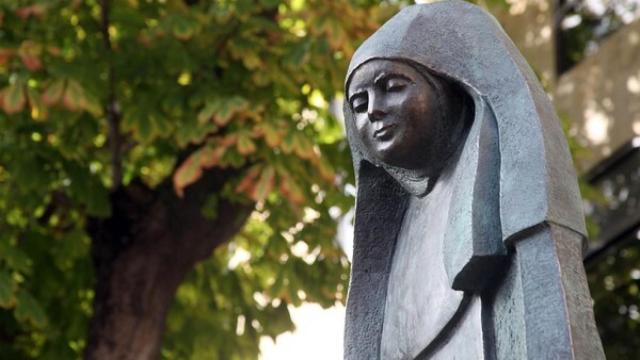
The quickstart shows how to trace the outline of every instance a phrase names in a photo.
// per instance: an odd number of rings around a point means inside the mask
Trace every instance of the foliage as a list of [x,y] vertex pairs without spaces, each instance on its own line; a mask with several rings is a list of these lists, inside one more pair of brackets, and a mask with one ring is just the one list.
[[637,2],[628,0],[612,1],[581,1],[564,1],[560,3],[556,15],[558,22],[558,37],[562,47],[559,52],[560,73],[568,70],[598,48],[598,43],[625,25],[637,19],[640,14],[640,9]]
[[640,259],[640,250],[637,245],[632,244],[638,241],[633,233],[630,239],[626,239],[624,246],[619,246],[588,268],[588,273],[590,286],[594,300],[594,307],[596,319],[608,359],[631,359],[636,357],[637,351],[640,347],[640,340],[637,335],[640,330],[640,312],[638,303],[640,284],[640,270],[638,266]]
[[[0,249],[0,353],[13,359],[28,358],[58,359],[78,357],[83,349],[94,291],[87,218],[110,216],[110,192],[119,181],[117,167],[121,166],[123,187],[137,179],[154,188],[170,180],[178,194],[200,179],[203,172],[215,167],[236,169],[237,176],[220,193],[210,194],[202,213],[215,219],[220,198],[254,202],[257,208],[240,234],[195,269],[178,291],[175,306],[169,316],[163,358],[247,359],[256,357],[259,336],[274,336],[293,327],[286,306],[312,300],[327,306],[344,299],[348,264],[335,242],[335,219],[353,203],[345,194],[344,185],[354,182],[340,123],[329,111],[329,101],[339,95],[347,61],[358,42],[381,22],[395,7],[374,1],[261,0],[181,1],[176,0],[50,1],[16,0],[0,4]],[[119,119],[119,131],[109,133],[110,125]],[[101,2],[110,4],[106,23]]]

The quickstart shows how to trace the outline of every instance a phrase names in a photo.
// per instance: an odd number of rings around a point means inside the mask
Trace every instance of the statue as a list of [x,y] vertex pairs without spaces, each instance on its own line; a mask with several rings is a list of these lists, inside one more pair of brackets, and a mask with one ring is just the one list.
[[353,260],[345,332],[345,360],[472,359],[605,359],[594,321],[591,300],[582,263],[586,232],[577,182],[567,144],[550,101],[522,56],[490,15],[474,5],[455,0],[407,7],[381,27],[355,52],[346,77],[345,123],[354,161],[358,188],[356,210]]

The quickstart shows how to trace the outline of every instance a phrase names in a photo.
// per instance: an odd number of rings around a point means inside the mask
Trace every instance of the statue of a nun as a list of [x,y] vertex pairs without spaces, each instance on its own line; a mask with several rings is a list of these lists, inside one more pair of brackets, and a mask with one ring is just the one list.
[[346,79],[345,120],[357,177],[357,196],[353,260],[345,333],[345,359],[386,360],[441,359],[445,360],[604,359],[604,354],[596,328],[582,258],[585,240],[585,226],[575,172],[559,122],[552,105],[529,66],[493,17],[474,5],[456,0],[406,7],[363,43],[353,56]]

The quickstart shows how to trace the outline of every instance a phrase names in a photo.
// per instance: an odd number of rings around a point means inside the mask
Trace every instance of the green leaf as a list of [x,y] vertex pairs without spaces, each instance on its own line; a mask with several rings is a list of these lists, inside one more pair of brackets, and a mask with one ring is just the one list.
[[214,114],[218,111],[219,106],[219,102],[214,100],[215,101],[209,101],[206,103],[204,108],[199,112],[198,117],[198,123],[202,125],[208,122],[212,119]]
[[4,260],[8,268],[19,272],[27,275],[30,271],[30,266],[31,262],[28,256],[21,250],[10,244],[4,238],[0,243],[0,259]]
[[35,120],[45,120],[48,116],[48,112],[46,108],[43,103],[41,96],[33,89],[29,89],[27,92],[28,96],[29,105],[31,109],[31,117]]
[[199,30],[199,24],[196,20],[189,18],[177,15],[172,18],[172,29],[174,36],[180,40],[186,41],[193,37],[195,33]]
[[201,159],[203,150],[201,149],[191,154],[176,170],[173,176],[173,183],[175,192],[181,197],[184,195],[184,189],[189,185],[197,181],[202,175]]
[[283,302],[278,306],[272,309],[269,315],[270,321],[268,331],[265,332],[275,341],[276,337],[284,332],[293,330],[295,326],[291,318],[286,304]]
[[57,246],[54,252],[57,255],[58,265],[61,270],[69,270],[68,267],[73,264],[75,260],[84,256],[88,255],[89,241],[85,232],[79,229],[75,229],[66,234],[61,240],[61,244]]
[[269,8],[276,7],[279,3],[280,5],[280,0],[261,0],[260,3],[267,8]]
[[97,118],[101,117],[103,114],[103,109],[102,105],[99,101],[94,95],[87,93],[85,93],[83,108]]
[[9,114],[13,114],[22,111],[26,102],[25,89],[24,85],[21,81],[17,81],[3,90],[3,95],[2,104],[5,112]]
[[255,39],[250,40],[241,38],[237,38],[234,42],[230,44],[230,51],[232,55],[235,59],[240,60],[247,70],[256,70],[263,65],[263,60],[258,52],[259,48],[258,43],[256,43]]
[[0,271],[0,307],[5,309],[13,307],[16,303],[15,293],[15,287],[10,275],[3,271]]
[[137,133],[140,140],[144,142],[149,142],[153,138],[154,134],[154,125],[150,117],[144,114],[141,114],[137,121]]
[[20,322],[27,323],[39,328],[45,327],[47,320],[46,314],[39,303],[30,293],[25,290],[20,290],[17,295],[17,305],[15,309],[15,316]]
[[256,150],[256,146],[252,139],[250,137],[248,133],[244,132],[242,132],[242,133],[238,135],[237,146],[238,151],[240,154],[245,156],[254,153]]
[[77,111],[83,109],[86,105],[86,100],[83,87],[76,81],[74,80],[68,80],[66,88],[62,100],[64,105],[68,110],[73,111]]
[[212,117],[217,125],[222,126],[226,125],[231,119],[235,115],[241,112],[248,110],[249,106],[249,102],[241,96],[233,96],[232,97],[216,98],[210,100],[206,102],[205,106],[198,115],[198,122],[201,124],[205,123]]
[[23,63],[26,68],[31,71],[36,71],[42,69],[42,60],[41,62],[40,57],[42,50],[42,46],[30,40],[25,40],[27,41],[23,41],[17,52]]
[[270,122],[263,122],[260,126],[260,128],[263,133],[265,141],[269,147],[274,148],[281,144],[284,134],[282,129],[277,129],[275,125]]
[[48,106],[52,106],[60,101],[64,92],[65,86],[65,81],[61,79],[56,79],[48,86],[43,94],[42,99],[44,103]]
[[69,189],[71,197],[85,206],[88,215],[100,217],[107,217],[111,212],[111,207],[109,199],[109,195],[107,190],[99,179],[93,175],[87,170],[74,163],[66,163],[65,168],[70,180],[70,184]]
[[32,191],[40,188],[46,185],[51,179],[51,175],[46,168],[46,160],[33,153],[25,153],[24,155],[17,159],[13,165],[13,172],[15,177],[19,182],[20,187],[26,190]]
[[263,169],[255,187],[253,199],[257,201],[261,201],[265,199],[273,187],[274,183],[274,178],[275,172],[273,166],[268,166],[264,169]]
[[295,132],[292,136],[291,145],[295,154],[304,159],[311,159],[314,155],[313,145],[305,135],[301,132]]

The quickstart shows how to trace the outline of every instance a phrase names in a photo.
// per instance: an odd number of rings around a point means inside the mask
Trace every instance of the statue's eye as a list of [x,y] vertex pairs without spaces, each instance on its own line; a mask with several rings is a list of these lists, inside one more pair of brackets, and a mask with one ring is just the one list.
[[352,108],[355,113],[363,113],[367,111],[368,104],[367,100],[365,96],[356,96],[353,100],[352,98],[351,104]]
[[407,85],[407,81],[405,79],[401,78],[389,78],[386,84],[386,91],[389,92],[395,92],[403,90]]

